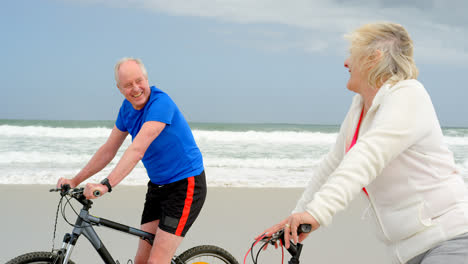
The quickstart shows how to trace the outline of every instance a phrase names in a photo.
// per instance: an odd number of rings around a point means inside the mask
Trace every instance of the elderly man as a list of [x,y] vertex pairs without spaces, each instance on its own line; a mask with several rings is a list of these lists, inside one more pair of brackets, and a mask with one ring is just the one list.
[[203,205],[206,195],[206,185],[202,155],[196,144],[189,126],[176,105],[168,95],[154,86],[150,87],[146,70],[141,60],[132,58],[123,58],[115,65],[115,77],[118,88],[125,98],[120,109],[116,122],[108,139],[97,151],[88,163],[76,176],[71,179],[59,178],[57,186],[68,184],[74,187],[100,171],[112,161],[128,134],[132,135],[132,143],[126,150],[117,165],[109,175],[99,183],[87,183],[84,194],[89,199],[96,198],[93,193],[97,190],[104,194],[109,192],[127,176],[141,159],[149,175],[148,189],[141,222],[141,229],[148,232],[157,234],[153,246],[145,241],[140,240],[135,263],[170,263],[171,259],[186,233],[197,217]]

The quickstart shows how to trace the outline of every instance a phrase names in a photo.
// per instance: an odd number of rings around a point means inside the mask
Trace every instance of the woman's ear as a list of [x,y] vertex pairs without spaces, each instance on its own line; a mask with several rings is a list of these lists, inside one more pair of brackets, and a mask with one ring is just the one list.
[[383,56],[383,52],[380,50],[376,50],[372,55],[368,56],[367,63],[366,63],[368,71],[372,69],[375,65],[379,63]]
[[381,59],[383,55],[383,52],[380,50],[376,50],[373,54],[369,56],[369,61],[372,66],[373,66],[378,63]]
[[375,52],[376,60],[379,61],[381,60],[383,56],[383,52],[380,50],[376,50]]

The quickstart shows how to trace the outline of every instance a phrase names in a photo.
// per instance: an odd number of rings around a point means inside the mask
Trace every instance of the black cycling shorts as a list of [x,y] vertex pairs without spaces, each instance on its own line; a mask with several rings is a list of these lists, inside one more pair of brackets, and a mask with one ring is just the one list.
[[141,224],[143,224],[157,220],[160,220],[158,227],[162,230],[179,236],[184,237],[187,232],[199,214],[205,201],[207,189],[206,185],[205,172],[203,171],[200,175],[194,176],[165,185],[161,185],[155,184],[149,181],[147,194],[142,216]]

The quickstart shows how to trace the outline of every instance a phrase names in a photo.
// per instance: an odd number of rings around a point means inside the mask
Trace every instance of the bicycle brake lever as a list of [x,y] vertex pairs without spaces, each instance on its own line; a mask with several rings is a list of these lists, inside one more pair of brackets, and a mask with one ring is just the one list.
[[285,231],[281,230],[277,232],[272,234],[271,236],[262,238],[262,240],[260,241],[267,242],[268,242],[272,244],[273,245],[280,239],[284,232]]

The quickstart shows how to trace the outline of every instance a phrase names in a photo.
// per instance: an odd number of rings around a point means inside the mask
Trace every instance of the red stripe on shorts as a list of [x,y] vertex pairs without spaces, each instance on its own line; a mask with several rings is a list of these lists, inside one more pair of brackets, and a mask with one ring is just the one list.
[[187,192],[184,207],[182,215],[179,221],[179,223],[175,233],[175,235],[180,236],[181,236],[183,230],[187,221],[190,212],[192,201],[193,203],[193,198],[195,182],[194,177],[190,177],[186,179],[188,180]]

